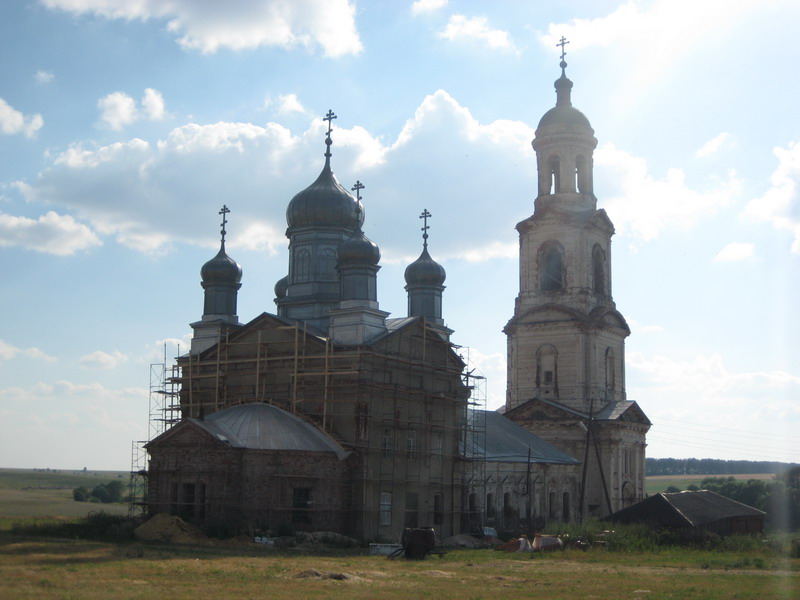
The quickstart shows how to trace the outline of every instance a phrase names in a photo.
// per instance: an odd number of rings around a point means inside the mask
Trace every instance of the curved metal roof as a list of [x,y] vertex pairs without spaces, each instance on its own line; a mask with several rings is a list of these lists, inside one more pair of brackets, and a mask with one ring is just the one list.
[[234,447],[241,448],[265,450],[289,450],[319,452],[333,452],[341,459],[349,453],[329,436],[306,421],[275,406],[262,403],[249,403],[231,407],[209,415],[204,420],[189,419],[206,430],[217,439]]

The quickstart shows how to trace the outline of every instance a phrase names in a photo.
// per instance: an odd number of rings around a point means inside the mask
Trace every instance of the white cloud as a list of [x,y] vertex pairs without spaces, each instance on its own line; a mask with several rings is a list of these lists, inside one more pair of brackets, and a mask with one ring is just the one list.
[[363,49],[355,23],[355,4],[348,0],[266,0],[258,2],[198,2],[194,0],[138,0],[134,2],[119,2],[115,0],[42,0],[46,6],[78,14],[92,13],[111,19],[145,20],[154,19],[167,21],[167,29],[178,36],[178,42],[183,48],[211,54],[221,49],[245,50],[265,46],[275,46],[289,49],[297,47],[312,48],[321,47],[326,56],[333,57],[359,53]]
[[284,115],[294,113],[305,113],[306,109],[302,105],[295,94],[279,95],[277,109],[278,113]]
[[495,241],[483,246],[471,247],[451,258],[459,258],[472,263],[484,262],[498,258],[509,259],[517,259],[519,256],[519,243],[513,240],[508,242]]
[[118,91],[109,94],[98,101],[97,105],[101,112],[100,117],[101,122],[111,129],[118,131],[137,120],[138,114],[135,100],[127,94]]
[[444,29],[438,34],[441,38],[453,41],[461,39],[472,40],[477,40],[494,49],[514,49],[507,31],[489,28],[487,17],[478,17],[468,18],[463,15],[452,15]]
[[416,15],[433,12],[439,10],[448,4],[448,0],[416,0],[412,5],[411,10],[412,14],[416,16]]
[[36,114],[27,116],[11,107],[3,98],[0,98],[0,133],[11,135],[21,133],[30,138],[34,137],[36,133],[43,125],[44,121],[40,114]]
[[485,400],[487,410],[495,410],[506,403],[504,385],[488,385],[492,382],[504,382],[507,376],[506,357],[504,353],[484,353],[474,347],[460,349],[459,353],[467,364],[467,371],[471,371],[475,378],[471,382],[477,392],[472,395],[476,401]]
[[165,103],[162,95],[159,91],[152,88],[146,88],[141,101],[141,105],[144,117],[150,120],[161,120],[166,116],[165,107]]
[[726,132],[723,132],[718,135],[707,142],[703,146],[697,150],[696,155],[699,158],[704,158],[717,153],[730,138],[730,134]]
[[51,72],[40,70],[35,74],[35,79],[37,83],[42,84],[46,84],[52,82],[54,79],[54,74]]
[[43,360],[47,362],[54,362],[56,358],[48,355],[38,348],[34,347],[24,349],[18,348],[9,344],[2,340],[0,340],[0,360],[5,361],[11,360],[21,356],[38,360]]
[[79,358],[80,367],[87,369],[102,369],[107,370],[115,368],[128,360],[128,356],[119,351],[115,350],[112,354],[99,350]]
[[[0,456],[15,458],[14,467],[42,467],[70,469],[127,470],[131,460],[131,440],[147,439],[147,421],[142,419],[142,407],[147,405],[147,390],[139,388],[109,388],[96,383],[82,384],[62,380],[51,383],[44,382],[28,387],[10,387],[0,389],[0,416],[4,423],[13,423],[13,427],[6,427],[0,437]],[[91,444],[77,444],[75,440],[90,439]],[[54,456],[52,448],[60,449]]]
[[798,184],[800,180],[800,144],[791,141],[786,148],[777,147],[772,150],[778,160],[778,166],[770,178],[771,187],[761,196],[750,201],[745,207],[744,216],[749,219],[768,222],[776,229],[790,232],[793,237],[791,252],[795,254],[800,254],[800,213],[797,209],[800,198],[798,191]]
[[[619,59],[631,64],[627,81],[617,86],[621,91],[618,102],[635,103],[638,99],[639,93],[651,87],[669,70],[698,55],[698,46],[706,44],[711,36],[721,36],[734,25],[745,20],[750,12],[762,9],[760,0],[744,0],[734,3],[723,0],[705,0],[701,2],[677,2],[673,0],[657,0],[645,4],[634,0],[630,0],[605,16],[592,19],[575,18],[565,23],[550,23],[540,41],[554,53],[561,51],[555,46],[563,35],[570,41],[566,52],[597,47],[610,48],[621,55]],[[714,23],[713,29],[708,28],[709,21]]]
[[[595,151],[596,177],[606,175],[605,183],[610,189],[604,205],[613,218],[619,232],[629,232],[641,241],[649,241],[658,237],[662,230],[669,228],[690,229],[702,218],[713,214],[721,208],[729,205],[742,186],[733,171],[729,173],[726,181],[714,181],[709,189],[702,191],[693,190],[686,184],[683,171],[676,168],[669,169],[663,179],[657,179],[650,174],[645,160],[607,144]],[[596,173],[601,168],[607,173]]]
[[734,242],[727,245],[718,252],[714,259],[715,262],[738,262],[752,257],[754,253],[754,243],[738,243]]
[[[218,243],[214,224],[221,198],[235,198],[229,231],[230,247],[274,253],[285,249],[285,205],[298,192],[312,183],[322,166],[326,123],[316,118],[299,134],[274,121],[263,126],[246,123],[187,124],[173,129],[165,138],[151,142],[136,138],[104,146],[76,145],[57,155],[35,181],[17,184],[26,201],[67,207],[101,234],[115,236],[118,242],[146,253],[158,254],[168,250],[175,241],[212,246]],[[530,145],[534,130],[523,122],[500,120],[483,125],[443,89],[425,98],[393,141],[386,142],[360,126],[343,127],[343,117],[336,121],[333,134],[333,166],[347,189],[357,178],[365,182],[366,232],[381,246],[384,257],[408,257],[418,251],[417,216],[425,204],[442,221],[434,221],[433,237],[438,259],[456,258],[468,261],[516,258],[516,238],[503,211],[492,211],[476,197],[476,189],[492,190],[491,201],[502,198],[520,219],[530,216],[534,205],[527,191],[535,189],[535,161]],[[462,232],[472,230],[481,223],[481,245]],[[398,223],[398,207],[407,209]],[[430,157],[436,156],[435,169]]]
[[136,102],[131,96],[120,91],[111,93],[99,100],[97,105],[101,112],[100,119],[102,124],[114,130],[118,131],[142,118],[149,120],[160,120],[166,117],[165,103],[162,95],[159,91],[152,88],[146,88],[140,103],[141,109],[137,108]]
[[43,253],[59,255],[70,255],[90,247],[101,244],[100,240],[90,228],[83,224],[77,222],[71,215],[60,215],[53,211],[49,211],[35,220],[25,217],[19,217],[0,213],[0,246],[17,246]]
[[[688,456],[702,453],[720,458],[769,458],[784,460],[797,456],[797,443],[786,443],[793,436],[797,441],[797,427],[800,422],[800,408],[795,400],[800,394],[800,377],[781,371],[734,372],[727,368],[722,357],[717,354],[676,359],[664,356],[646,357],[639,353],[629,353],[626,362],[628,373],[628,397],[639,400],[654,424],[652,435],[648,435],[648,455],[664,456],[661,446],[675,448],[677,436],[682,436],[677,443],[686,444]],[[757,431],[772,433],[748,444],[747,435],[755,440]],[[706,433],[691,433],[693,427],[705,427]],[[632,390],[630,382],[634,377],[639,384]],[[737,435],[726,432],[725,427],[738,431]]]

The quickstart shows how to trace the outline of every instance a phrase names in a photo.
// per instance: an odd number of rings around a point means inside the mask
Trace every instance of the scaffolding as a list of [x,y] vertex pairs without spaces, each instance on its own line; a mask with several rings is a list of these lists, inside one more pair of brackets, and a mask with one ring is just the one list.
[[178,366],[167,364],[167,347],[165,342],[162,362],[150,364],[148,435],[146,440],[132,440],[131,459],[131,466],[129,482],[129,517],[143,517],[147,515],[147,491],[148,457],[145,445],[160,435],[180,419],[179,389],[177,384]]
[[[464,482],[482,480],[484,473],[484,448],[485,424],[486,380],[470,362],[469,349],[452,345],[441,328],[422,319],[420,327],[405,328],[406,320],[398,319],[383,339],[366,346],[336,347],[330,339],[310,334],[304,324],[267,323],[262,327],[253,327],[247,335],[221,334],[212,352],[181,356],[170,373],[165,363],[151,366],[150,440],[182,416],[199,417],[239,404],[257,402],[273,404],[313,423],[345,447],[356,451],[362,462],[346,485],[348,513],[341,516],[351,530],[377,537],[388,536],[402,526],[429,526],[454,531],[460,529],[466,498]],[[150,490],[151,501],[176,506],[182,503],[181,498],[156,498],[166,490]],[[276,513],[290,514],[297,506],[275,506]],[[214,502],[211,489],[204,486],[203,502]],[[320,505],[309,510],[326,510]]]

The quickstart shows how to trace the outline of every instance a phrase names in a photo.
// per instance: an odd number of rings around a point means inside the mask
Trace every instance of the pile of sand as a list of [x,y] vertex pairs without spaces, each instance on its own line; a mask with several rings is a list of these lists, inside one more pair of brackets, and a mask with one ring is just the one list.
[[211,540],[198,528],[185,522],[179,517],[165,513],[159,513],[135,529],[134,533],[138,540],[157,541],[180,544],[211,544]]

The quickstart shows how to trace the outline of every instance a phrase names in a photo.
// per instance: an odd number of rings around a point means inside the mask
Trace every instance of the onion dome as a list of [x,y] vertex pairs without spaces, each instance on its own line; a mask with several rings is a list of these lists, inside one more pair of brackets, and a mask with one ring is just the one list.
[[281,299],[285,297],[288,289],[288,275],[277,281],[274,287],[274,291],[276,298]]
[[359,201],[355,198],[340,184],[331,170],[330,161],[331,155],[330,148],[332,144],[330,124],[331,119],[336,118],[331,111],[326,118],[330,123],[325,142],[327,147],[325,155],[326,159],[324,167],[317,179],[311,185],[294,196],[288,205],[286,214],[288,226],[292,228],[307,227],[325,227],[344,228],[353,230],[359,225],[363,223],[363,214]]
[[426,246],[419,258],[408,266],[405,271],[405,280],[408,286],[442,286],[446,278],[446,273],[444,268],[430,257]]
[[229,284],[234,285],[240,283],[242,276],[242,269],[240,265],[226,254],[223,242],[217,255],[202,266],[201,271],[201,276],[203,284],[210,285]]
[[361,230],[360,224],[358,225],[354,234],[340,245],[337,250],[337,259],[340,267],[351,264],[362,264],[377,265],[380,260],[380,251],[377,244],[367,238]]
[[446,278],[446,274],[444,268],[432,259],[427,250],[428,244],[427,240],[429,236],[427,232],[430,227],[427,222],[432,215],[426,208],[419,217],[424,220],[423,233],[423,250],[419,258],[408,266],[405,271],[405,279],[408,286],[442,286]]

